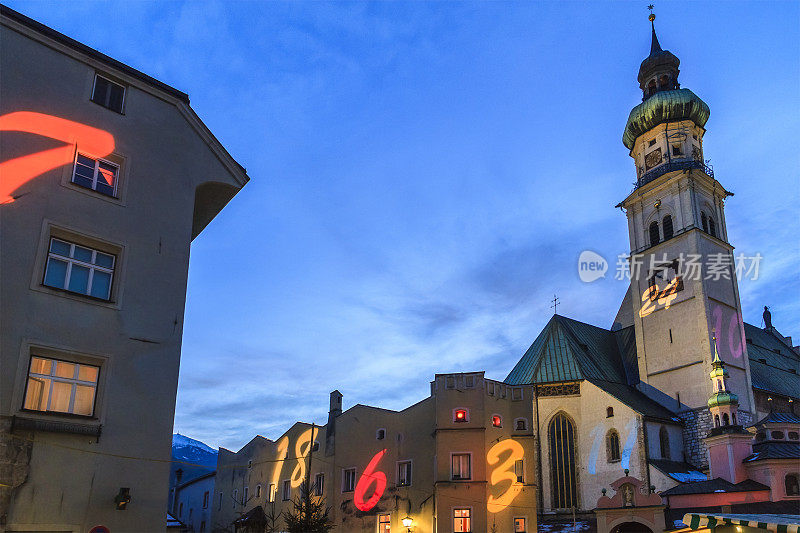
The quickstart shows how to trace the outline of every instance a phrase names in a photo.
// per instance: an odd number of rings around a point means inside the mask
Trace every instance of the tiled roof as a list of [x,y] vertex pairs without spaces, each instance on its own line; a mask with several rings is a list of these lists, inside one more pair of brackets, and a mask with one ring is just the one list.
[[681,423],[672,411],[650,398],[640,391],[633,387],[625,384],[593,379],[589,379],[589,381],[628,406],[635,411],[647,417],[670,422],[677,424]]
[[648,462],[666,475],[681,483],[694,485],[708,481],[706,477],[697,467],[682,461],[675,461],[663,459],[649,459]]
[[795,460],[800,459],[800,442],[789,442],[785,441],[781,442],[771,441],[767,442],[757,443],[753,444],[753,453],[742,461],[745,462],[751,462],[770,459],[791,459]]
[[781,340],[773,332],[745,323],[744,325],[751,371],[752,384],[754,388],[786,396],[797,398],[800,390],[800,356],[794,350]]
[[767,424],[800,424],[800,418],[793,414],[792,413],[776,412],[771,411],[768,415],[749,427],[755,427]]
[[698,494],[708,494],[718,492],[724,492],[729,493],[734,492],[769,491],[770,487],[752,480],[746,480],[736,484],[730,482],[722,478],[717,478],[704,481],[685,483],[678,485],[660,493],[663,496]]

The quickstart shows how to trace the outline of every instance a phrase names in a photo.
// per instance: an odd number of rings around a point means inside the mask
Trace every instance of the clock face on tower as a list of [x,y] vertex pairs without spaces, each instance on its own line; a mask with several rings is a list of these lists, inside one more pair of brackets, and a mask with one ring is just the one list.
[[662,159],[662,155],[661,148],[657,148],[645,155],[645,162],[646,170],[649,170],[661,163]]

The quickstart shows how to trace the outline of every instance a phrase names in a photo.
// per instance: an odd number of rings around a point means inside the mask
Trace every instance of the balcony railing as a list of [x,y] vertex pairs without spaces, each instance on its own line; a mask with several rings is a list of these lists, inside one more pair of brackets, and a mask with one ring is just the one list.
[[678,160],[668,162],[660,165],[645,173],[634,185],[634,189],[642,186],[650,182],[667,173],[678,170],[699,169],[713,179],[714,175],[713,168],[702,161],[692,160]]

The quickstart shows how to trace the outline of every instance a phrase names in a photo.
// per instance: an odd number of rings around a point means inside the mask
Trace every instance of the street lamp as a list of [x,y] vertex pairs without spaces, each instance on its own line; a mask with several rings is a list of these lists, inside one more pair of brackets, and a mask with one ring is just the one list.
[[413,523],[413,519],[411,517],[407,516],[401,520],[404,527],[406,527],[409,532],[411,531],[411,527]]

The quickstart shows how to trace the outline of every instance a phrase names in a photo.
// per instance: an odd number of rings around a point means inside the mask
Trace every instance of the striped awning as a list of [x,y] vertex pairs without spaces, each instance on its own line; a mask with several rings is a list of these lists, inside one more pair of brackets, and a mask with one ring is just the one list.
[[749,515],[727,514],[713,515],[697,513],[686,513],[683,518],[683,523],[693,530],[704,528],[712,529],[719,526],[732,525],[744,526],[762,529],[778,533],[800,533],[800,516],[790,515]]

